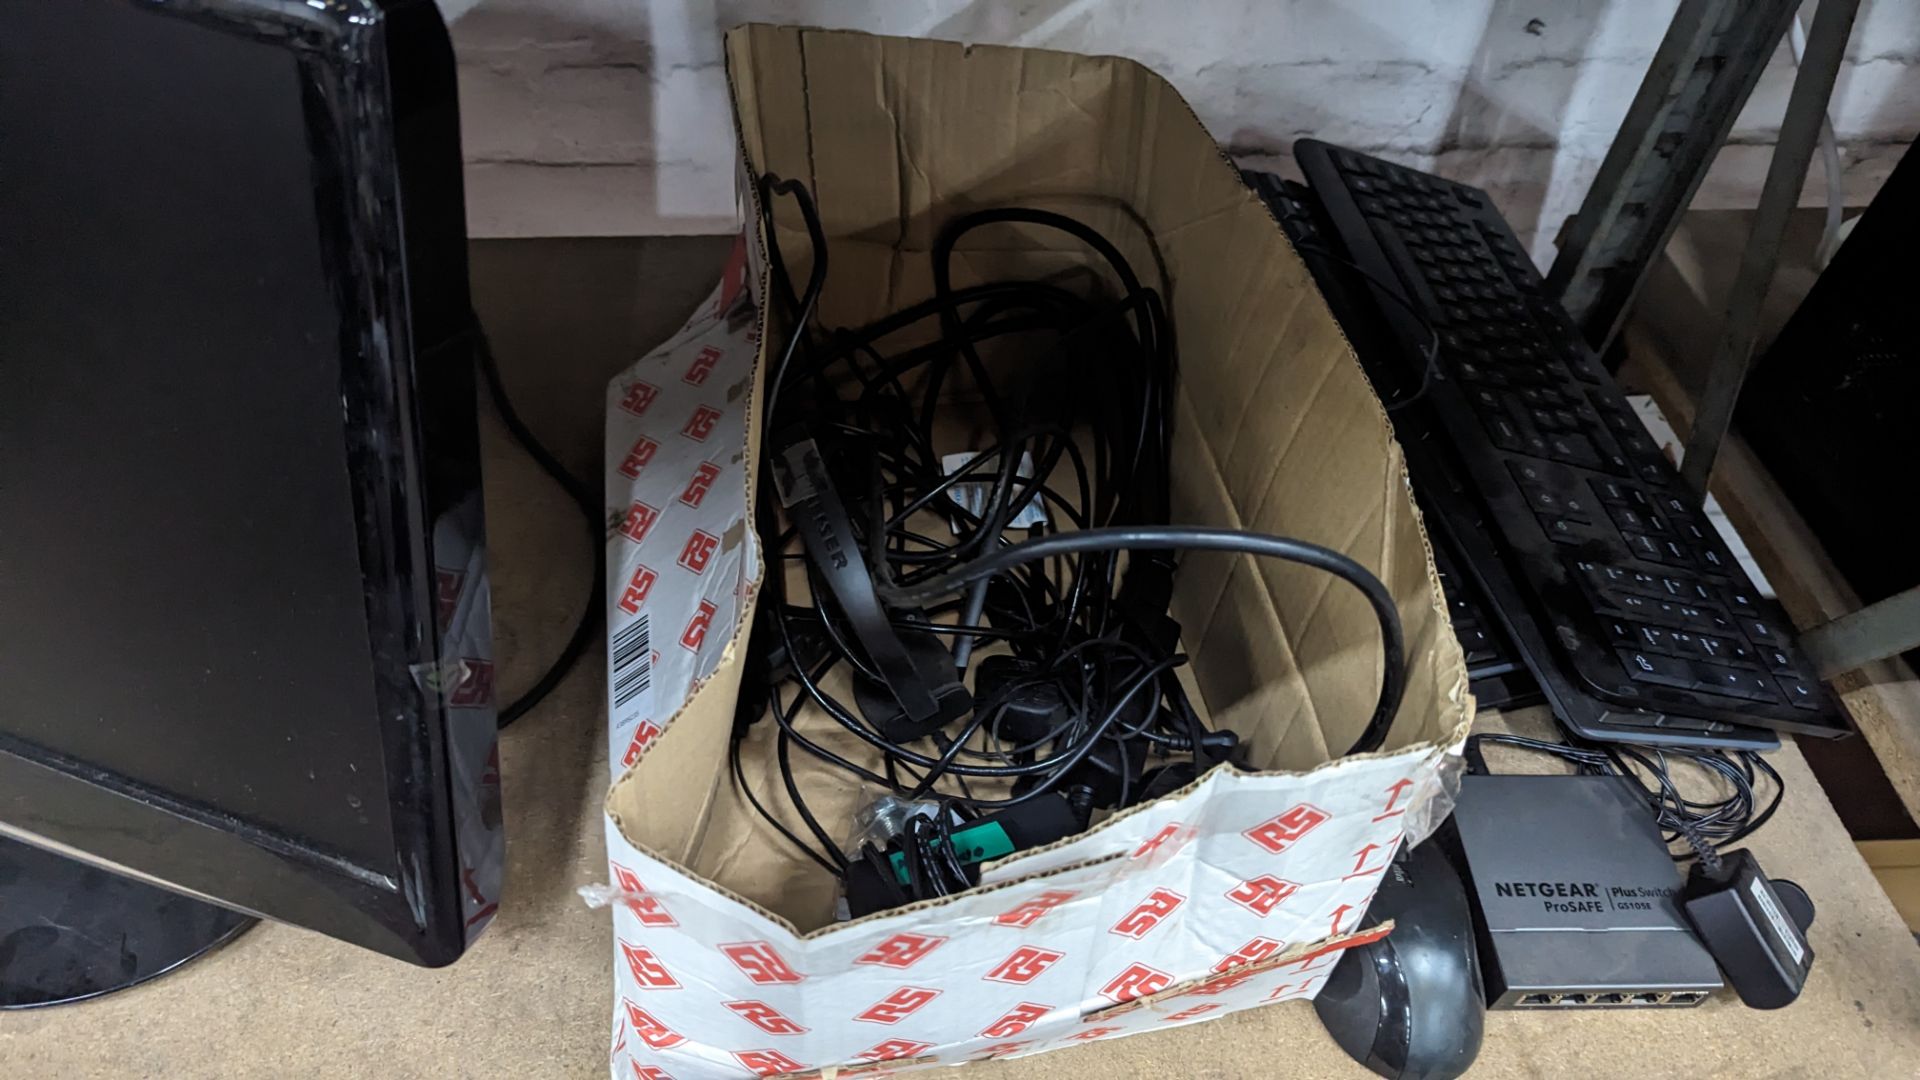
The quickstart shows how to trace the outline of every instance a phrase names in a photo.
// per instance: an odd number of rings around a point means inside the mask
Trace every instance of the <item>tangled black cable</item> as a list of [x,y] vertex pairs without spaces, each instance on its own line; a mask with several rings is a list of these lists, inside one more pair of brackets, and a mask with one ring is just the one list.
[[[828,243],[806,187],[770,176],[759,186],[774,309],[792,333],[767,375],[759,519],[769,563],[733,745],[733,777],[757,812],[823,868],[899,882],[907,899],[943,895],[969,887],[975,874],[956,848],[955,830],[1049,799],[1061,799],[1082,829],[1095,809],[1115,809],[1172,792],[1237,752],[1237,735],[1205,728],[1179,682],[1179,626],[1168,615],[1175,551],[1207,550],[1281,559],[1330,572],[1360,590],[1380,624],[1384,658],[1379,699],[1354,750],[1382,745],[1404,689],[1404,649],[1396,607],[1381,581],[1341,552],[1281,536],[1171,525],[1171,401],[1178,361],[1164,282],[1144,284],[1115,243],[1082,222],[1047,210],[1001,207],[960,216],[939,232],[931,252],[933,296],[861,328],[823,329],[815,316],[828,268]],[[871,842],[849,856],[809,807],[789,761],[792,747],[928,810],[909,816],[885,851]],[[960,239],[982,228],[1061,234],[1093,255],[1089,269],[1047,280],[1011,280],[956,286],[952,266]],[[747,787],[739,745],[761,715],[771,715],[782,787],[813,843],[783,825]],[[801,289],[778,248],[772,206],[785,197],[798,208],[810,241],[811,264]],[[794,721],[811,705],[878,755],[878,772],[808,737]],[[944,424],[952,400],[976,400],[985,425],[962,455]],[[826,690],[829,672],[849,668],[855,692],[852,706]]]
[[[1502,733],[1484,733],[1471,736],[1466,747],[1469,763],[1475,772],[1486,772],[1482,746],[1492,742],[1559,757],[1574,764],[1580,774],[1620,776],[1650,806],[1668,844],[1685,843],[1689,850],[1673,855],[1677,862],[1697,856],[1710,872],[1718,869],[1718,849],[1738,842],[1762,827],[1776,812],[1785,790],[1779,773],[1756,752],[1667,747],[1643,747],[1618,744],[1559,743]],[[1691,763],[1725,782],[1731,793],[1719,798],[1698,800],[1685,797],[1670,768],[1675,760]],[[1757,793],[1763,777],[1772,783],[1773,797],[1761,808]]]

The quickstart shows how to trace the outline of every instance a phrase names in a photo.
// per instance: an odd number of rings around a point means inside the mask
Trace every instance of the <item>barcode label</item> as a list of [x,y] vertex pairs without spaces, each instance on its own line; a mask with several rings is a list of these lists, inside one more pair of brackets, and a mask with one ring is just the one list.
[[612,703],[616,710],[627,704],[651,686],[651,667],[650,621],[648,613],[641,613],[633,623],[618,632],[611,641]]

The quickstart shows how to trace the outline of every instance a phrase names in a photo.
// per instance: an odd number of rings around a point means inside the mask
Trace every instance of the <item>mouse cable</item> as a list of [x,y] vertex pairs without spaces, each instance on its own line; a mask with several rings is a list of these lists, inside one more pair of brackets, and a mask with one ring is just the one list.
[[[1480,733],[1468,737],[1465,754],[1471,774],[1487,775],[1482,745],[1493,743],[1558,757],[1575,765],[1581,775],[1619,776],[1652,810],[1668,844],[1685,842],[1692,850],[1672,855],[1677,862],[1696,857],[1711,869],[1719,861],[1717,850],[1747,838],[1770,820],[1784,795],[1784,780],[1757,752],[1584,743],[1561,743],[1502,733]],[[1720,799],[1697,800],[1684,797],[1670,767],[1674,759],[1689,762],[1726,783],[1732,793]],[[1761,809],[1757,793],[1762,776],[1771,782],[1773,797]]]
[[562,651],[533,685],[497,712],[497,727],[504,729],[539,703],[561,682],[586,649],[600,621],[605,571],[604,554],[605,530],[599,498],[565,468],[524,423],[509,399],[488,337],[475,320],[475,336],[478,365],[497,413],[508,431],[531,459],[566,493],[579,510],[587,526],[593,561],[593,577],[586,603]]

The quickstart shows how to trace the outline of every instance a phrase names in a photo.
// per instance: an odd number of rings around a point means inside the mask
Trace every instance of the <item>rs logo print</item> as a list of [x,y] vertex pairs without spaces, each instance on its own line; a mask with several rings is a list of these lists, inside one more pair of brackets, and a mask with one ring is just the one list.
[[1197,832],[1177,821],[1165,826],[1154,835],[1141,843],[1129,856],[1129,860],[1135,860],[1154,855],[1158,861],[1163,861],[1179,851]]
[[642,925],[653,927],[669,927],[679,925],[655,897],[650,895],[632,870],[617,864],[609,863],[615,884],[622,892],[628,894],[624,901],[626,906]]
[[888,1039],[856,1055],[857,1059],[877,1062],[916,1057],[931,1048],[934,1044],[901,1039]]
[[1161,1019],[1163,1023],[1189,1020],[1221,1008],[1221,1004],[1209,1003],[1190,1007],[1168,1015]]
[[1119,1027],[1105,1026],[1090,1028],[1066,1037],[1074,1040],[1087,1041],[1097,1040],[1118,1032],[1123,1029]]
[[776,1035],[793,1035],[806,1033],[807,1029],[788,1018],[764,1002],[744,1000],[725,1002],[724,1006],[765,1032]]
[[657,442],[642,435],[633,445],[624,457],[618,468],[619,472],[630,479],[636,479],[651,461],[659,449]]
[[1053,1010],[1052,1006],[1028,1002],[1022,1002],[980,1032],[980,1037],[995,1039],[1009,1039],[1025,1031]]
[[1257,845],[1274,854],[1282,853],[1329,819],[1331,814],[1309,804],[1301,803],[1279,815],[1242,833]]
[[677,561],[680,566],[691,571],[697,576],[703,574],[720,543],[719,538],[703,530],[695,530],[688,538]]
[[855,1016],[854,1020],[891,1025],[899,1022],[924,1007],[941,994],[939,990],[912,987],[901,987]]
[[657,578],[657,573],[643,565],[636,567],[619,600],[619,607],[628,614],[638,614]]
[[436,624],[444,633],[450,626],[453,618],[456,613],[465,578],[464,572],[436,568]]
[[1182,895],[1163,888],[1154,890],[1137,906],[1123,917],[1110,929],[1110,933],[1139,940],[1157,926],[1185,900]]
[[1167,973],[1137,963],[1129,966],[1099,991],[1100,995],[1118,1004],[1154,994],[1171,984],[1171,976]]
[[635,382],[627,387],[620,403],[622,409],[636,416],[643,416],[658,397],[659,391],[657,387],[643,382]]
[[1280,951],[1281,946],[1279,942],[1262,937],[1256,937],[1225,957],[1212,970],[1221,973],[1227,972],[1256,963],[1269,957]]
[[715,366],[722,357],[721,351],[713,346],[706,346],[701,349],[683,375],[683,381],[690,385],[697,386],[704,385]]
[[643,542],[660,515],[658,509],[642,502],[634,501],[631,505],[620,526],[620,532],[635,544]]
[[658,1067],[643,1065],[629,1058],[635,1080],[675,1080],[672,1076]]
[[650,721],[641,721],[636,727],[632,738],[623,754],[622,763],[624,767],[629,767],[638,761],[647,748],[661,733],[659,728]]
[[1077,896],[1077,892],[1053,890],[1041,893],[994,918],[994,922],[999,925],[1024,928],[1032,926],[1034,922],[1052,910]]
[[775,1050],[764,1049],[759,1050],[736,1051],[733,1055],[744,1068],[758,1076],[769,1077],[804,1071],[807,1066]]
[[699,602],[696,614],[692,617],[680,638],[680,644],[690,651],[698,652],[718,607],[709,601],[703,600]]
[[638,1038],[652,1048],[657,1050],[671,1048],[685,1042],[685,1037],[667,1026],[629,1000],[623,998],[622,1003],[628,1023]]
[[866,954],[856,959],[854,963],[877,965],[900,969],[909,968],[946,941],[946,937],[901,933],[887,939]]
[[680,984],[659,961],[650,949],[634,946],[623,941],[619,945],[636,983],[643,989],[679,988]]
[[681,431],[682,435],[697,442],[704,442],[712,433],[721,415],[720,411],[709,406],[699,405],[694,411]]
[[768,942],[761,941],[721,944],[718,949],[754,983],[762,985],[800,983],[803,976],[790,967]]
[[1263,918],[1270,914],[1275,907],[1283,903],[1299,889],[1299,884],[1270,875],[1262,875],[1242,882],[1227,894],[1228,899],[1239,904]]
[[679,497],[679,501],[685,505],[696,508],[703,502],[714,481],[719,477],[721,470],[719,466],[711,462],[704,462],[697,465],[687,485]]
[[1064,953],[1032,946],[1022,946],[982,977],[986,980],[1021,985],[1030,983],[1063,957]]

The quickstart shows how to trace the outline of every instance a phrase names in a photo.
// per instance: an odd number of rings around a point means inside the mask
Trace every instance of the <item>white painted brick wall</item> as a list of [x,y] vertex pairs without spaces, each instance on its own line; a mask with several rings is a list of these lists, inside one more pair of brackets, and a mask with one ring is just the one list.
[[[459,53],[470,226],[473,236],[710,233],[733,227],[733,144],[720,51],[721,30],[745,21],[774,21],[1133,56],[1177,85],[1216,135],[1244,162],[1289,171],[1291,141],[1310,134],[1488,187],[1541,261],[1550,260],[1552,231],[1577,208],[1678,0],[1019,0],[797,0],[444,0]],[[1908,0],[1866,0],[1830,110],[1839,132],[1849,205],[1863,205],[1920,127],[1920,5]],[[1745,206],[1755,201],[1794,70],[1783,43],[1697,200],[1701,207]],[[1817,166],[1802,199],[1822,200],[1825,184]]]

